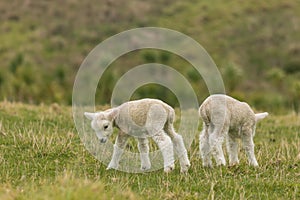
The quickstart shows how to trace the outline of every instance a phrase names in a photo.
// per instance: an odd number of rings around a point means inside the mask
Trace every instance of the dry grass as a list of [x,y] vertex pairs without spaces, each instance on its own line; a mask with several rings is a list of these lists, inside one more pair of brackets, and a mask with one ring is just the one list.
[[297,157],[300,152],[300,123],[299,116],[294,115],[278,116],[272,116],[261,122],[257,128],[257,134],[255,138],[256,149],[255,150],[260,168],[248,167],[244,152],[240,152],[241,162],[239,166],[208,169],[202,167],[198,152],[198,138],[195,139],[189,151],[192,167],[187,175],[180,174],[178,164],[174,172],[165,175],[162,170],[143,174],[131,174],[113,170],[105,171],[106,167],[85,150],[74,128],[70,107],[62,107],[57,105],[47,106],[32,106],[20,104],[13,104],[5,102],[0,104],[0,199],[112,199],[120,199],[124,198],[131,199],[272,199],[300,199],[299,171],[300,161]]

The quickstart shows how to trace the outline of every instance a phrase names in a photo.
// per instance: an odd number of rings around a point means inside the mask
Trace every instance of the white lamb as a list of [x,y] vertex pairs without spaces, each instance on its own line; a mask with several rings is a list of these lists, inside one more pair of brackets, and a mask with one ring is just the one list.
[[125,147],[127,139],[130,135],[136,137],[138,141],[138,149],[140,153],[141,165],[141,170],[147,170],[151,168],[151,165],[149,157],[149,152],[148,137],[151,137],[155,141],[162,153],[164,164],[164,171],[168,172],[174,169],[174,159],[173,146],[179,158],[181,168],[181,172],[186,172],[190,165],[187,153],[182,136],[176,133],[174,129],[173,124],[175,117],[175,113],[172,107],[159,100],[153,99],[140,99],[142,100],[130,101],[116,107],[101,112],[93,113],[84,112],[85,116],[92,121],[91,126],[95,131],[100,142],[105,143],[107,139],[113,132],[113,127],[117,127],[119,131],[114,147],[112,159],[107,168],[108,169],[112,168],[117,169],[118,167],[119,161]]
[[200,151],[204,167],[212,167],[211,154],[213,155],[217,165],[226,165],[226,163],[222,148],[224,137],[226,137],[226,144],[229,157],[229,165],[232,166],[239,163],[238,154],[238,144],[237,139],[240,138],[244,149],[248,158],[249,164],[253,166],[258,166],[256,158],[254,154],[254,147],[253,138],[255,134],[255,130],[257,121],[266,117],[268,114],[267,112],[256,114],[254,113],[247,103],[239,101],[231,97],[220,94],[209,96],[202,104],[199,109],[199,114],[203,121],[203,130],[200,135]]

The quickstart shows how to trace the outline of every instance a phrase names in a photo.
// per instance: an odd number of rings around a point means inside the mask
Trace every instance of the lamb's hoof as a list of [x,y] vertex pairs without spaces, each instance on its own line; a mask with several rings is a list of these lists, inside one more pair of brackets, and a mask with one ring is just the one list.
[[188,163],[182,166],[181,167],[181,173],[186,173],[190,167],[191,165],[189,162]]
[[235,162],[229,163],[229,167],[234,167],[239,165],[239,162],[237,161]]
[[251,166],[255,167],[255,168],[259,167],[258,163],[252,163]]
[[141,162],[141,168],[139,168],[143,171],[149,170],[151,168],[151,164],[150,160],[146,160],[146,161]]
[[220,163],[216,163],[217,168],[218,167],[222,167],[226,166],[226,162],[218,162]]
[[202,166],[205,168],[212,168],[213,166],[212,167],[212,162],[203,162]]
[[111,163],[110,163],[106,169],[107,170],[113,169],[117,169],[118,167],[119,166]]
[[173,164],[171,165],[170,165],[166,167],[164,167],[164,172],[167,173],[168,173],[175,169],[175,165]]
[[144,171],[146,171],[150,169],[151,168],[151,164],[150,166],[141,166],[141,170]]
[[116,168],[110,167],[108,166],[106,169],[107,170],[114,169]]
[[181,167],[181,173],[187,173],[189,168],[190,168],[190,165],[185,165],[187,166]]

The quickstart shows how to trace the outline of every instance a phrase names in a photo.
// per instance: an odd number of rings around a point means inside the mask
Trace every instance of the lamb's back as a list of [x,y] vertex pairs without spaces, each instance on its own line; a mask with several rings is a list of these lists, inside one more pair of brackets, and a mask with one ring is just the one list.
[[136,100],[127,102],[123,104],[118,107],[119,109],[118,123],[128,123],[128,119],[131,119],[136,125],[140,126],[144,126],[149,116],[149,113],[150,109],[157,109],[159,113],[163,112],[167,115],[168,115],[174,110],[169,105],[159,100],[155,99],[142,99],[140,100]]
[[222,122],[229,123],[231,127],[239,126],[245,122],[255,122],[255,117],[253,112],[249,105],[247,103],[239,101],[229,96],[220,94],[216,94],[210,96],[204,101],[200,107],[199,112],[200,115],[204,121],[218,121]]

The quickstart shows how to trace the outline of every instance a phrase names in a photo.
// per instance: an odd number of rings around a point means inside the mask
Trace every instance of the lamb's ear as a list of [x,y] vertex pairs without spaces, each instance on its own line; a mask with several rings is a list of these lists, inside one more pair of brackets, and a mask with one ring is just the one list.
[[112,121],[116,118],[119,113],[119,109],[114,108],[110,110],[108,114],[108,118],[111,122]]
[[268,112],[263,112],[265,113],[261,113],[255,114],[255,118],[257,122],[258,121],[265,118],[265,117],[269,115]]
[[87,119],[92,120],[96,117],[96,113],[85,112],[84,114]]

